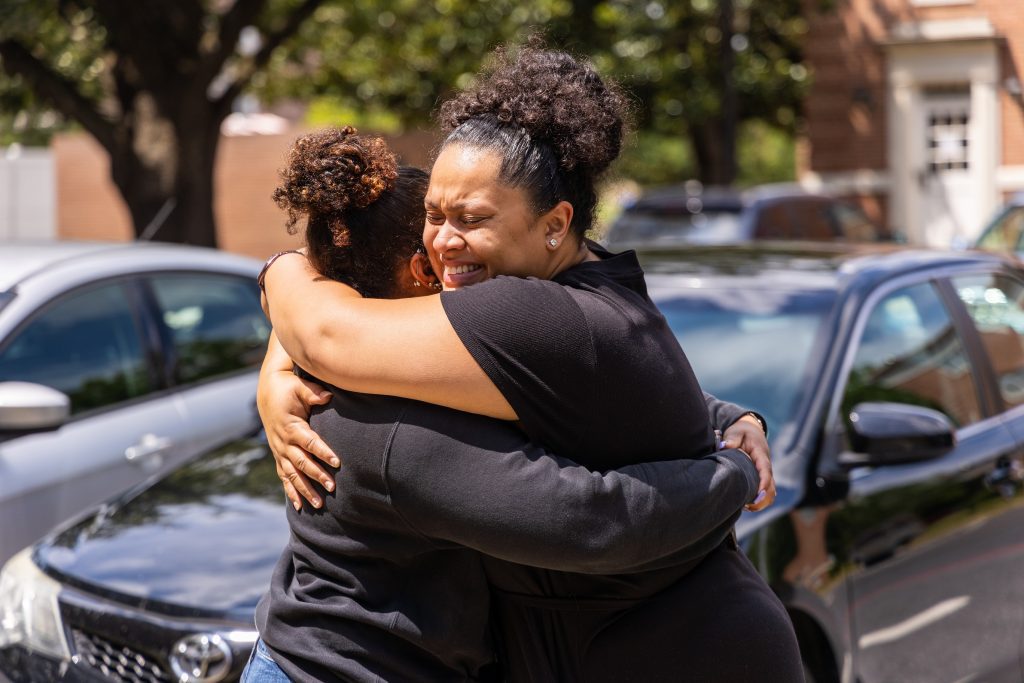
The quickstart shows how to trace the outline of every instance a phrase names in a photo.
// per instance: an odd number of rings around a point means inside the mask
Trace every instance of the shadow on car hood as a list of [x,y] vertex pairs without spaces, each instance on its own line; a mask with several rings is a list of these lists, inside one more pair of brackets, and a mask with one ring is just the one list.
[[44,539],[36,548],[36,560],[42,568],[71,585],[135,606],[147,606],[172,614],[251,616],[252,610],[269,585],[272,568],[288,540],[288,530],[282,489],[266,444],[263,440],[249,439],[233,443],[178,468],[165,477],[101,506],[93,513]]

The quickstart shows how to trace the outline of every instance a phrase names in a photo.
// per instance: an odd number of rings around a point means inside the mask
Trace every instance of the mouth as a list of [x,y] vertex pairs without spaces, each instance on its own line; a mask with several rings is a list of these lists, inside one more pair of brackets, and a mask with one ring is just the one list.
[[456,288],[477,282],[486,278],[482,278],[486,273],[482,265],[476,264],[464,264],[445,264],[443,272],[443,284],[449,287]]

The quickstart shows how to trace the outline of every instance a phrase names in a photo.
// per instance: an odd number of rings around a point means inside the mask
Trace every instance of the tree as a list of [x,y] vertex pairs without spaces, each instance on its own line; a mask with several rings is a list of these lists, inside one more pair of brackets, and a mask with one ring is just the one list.
[[686,139],[694,155],[697,177],[707,184],[731,184],[736,178],[735,144],[739,127],[743,122],[764,121],[792,135],[798,125],[800,103],[808,84],[808,71],[802,64],[801,40],[808,27],[802,16],[800,0],[692,0],[688,2],[608,0],[574,0],[571,20],[552,25],[553,37],[592,55],[604,72],[617,76],[635,97],[641,131]]
[[0,63],[9,78],[31,90],[6,89],[6,99],[19,98],[23,107],[42,102],[85,128],[110,154],[112,178],[127,204],[136,233],[167,241],[217,246],[213,208],[213,171],[221,125],[236,98],[284,41],[291,36],[324,0],[236,0],[232,3],[194,0],[6,0],[0,19]]
[[[808,82],[799,44],[806,29],[799,0],[691,0],[684,2],[616,0],[436,0],[427,4],[418,0],[363,0],[358,3],[333,2],[322,9],[324,20],[303,25],[300,38],[275,55],[269,78],[257,87],[263,99],[330,97],[350,112],[377,111],[394,117],[400,126],[423,125],[444,95],[472,78],[486,52],[496,44],[520,38],[537,26],[546,30],[552,44],[592,57],[603,72],[615,76],[635,95],[642,150],[652,149],[644,136],[687,141],[695,172],[705,183],[729,184],[736,179],[735,141],[751,122],[766,122],[791,137],[799,121],[799,104]],[[658,179],[657,171],[644,177]]]

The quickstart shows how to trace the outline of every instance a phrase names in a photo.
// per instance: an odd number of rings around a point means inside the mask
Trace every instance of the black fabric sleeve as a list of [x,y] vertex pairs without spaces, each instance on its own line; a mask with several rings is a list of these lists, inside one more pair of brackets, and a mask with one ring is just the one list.
[[[592,420],[589,408],[599,401],[596,352],[584,314],[564,286],[554,282],[530,278],[498,277],[469,287],[441,293],[442,305],[450,322],[464,345],[516,412],[524,429],[534,440],[545,441],[545,435],[563,434]],[[574,450],[574,444],[559,443],[559,450]]]
[[396,432],[388,454],[387,479],[392,504],[411,527],[430,538],[472,548],[496,558],[543,568],[584,573],[607,574],[658,568],[657,560],[681,553],[718,531],[720,542],[741,511],[757,492],[758,475],[749,458],[739,450],[723,450],[703,458],[637,464],[600,474],[524,442],[519,449],[504,451],[451,439],[419,425],[403,424]]
[[766,420],[758,413],[719,399],[704,391],[704,397],[713,429],[724,431],[747,413],[755,415],[761,422],[764,427],[766,438],[768,433]]

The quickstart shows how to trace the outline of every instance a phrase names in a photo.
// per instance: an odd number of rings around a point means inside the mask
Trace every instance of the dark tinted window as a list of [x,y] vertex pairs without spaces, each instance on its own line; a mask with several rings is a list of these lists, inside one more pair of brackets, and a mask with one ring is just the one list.
[[1001,275],[954,277],[953,284],[966,307],[981,337],[996,375],[1001,395],[1008,406],[1015,406],[1024,403],[1024,286],[1019,281]]
[[72,413],[106,406],[151,392],[152,384],[137,326],[123,284],[109,284],[67,296],[50,305],[35,317],[0,350],[0,381],[16,380],[38,383],[58,389],[70,397]]
[[150,278],[161,316],[176,353],[175,380],[180,383],[191,382],[250,367],[257,367],[262,359],[270,329],[260,306],[259,293],[255,282],[245,278],[202,274],[177,274]]
[[975,383],[966,354],[945,307],[933,286],[929,284],[921,284],[898,290],[881,300],[871,313],[857,347],[855,359],[847,383],[843,404],[845,414],[858,403],[868,401],[883,401],[926,406],[943,412],[959,427],[981,419]]
[[794,198],[784,201],[789,210],[790,222],[787,237],[791,239],[823,241],[836,238],[829,215],[829,201],[821,198],[813,197]]
[[757,211],[757,215],[754,235],[756,239],[789,239],[792,233],[790,216],[784,204],[779,201],[762,207]]

